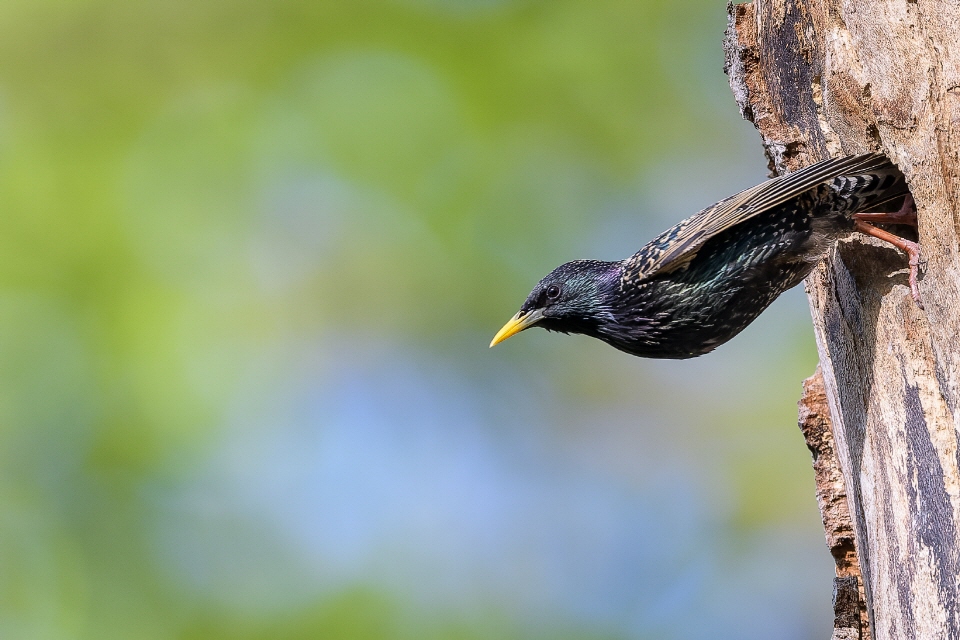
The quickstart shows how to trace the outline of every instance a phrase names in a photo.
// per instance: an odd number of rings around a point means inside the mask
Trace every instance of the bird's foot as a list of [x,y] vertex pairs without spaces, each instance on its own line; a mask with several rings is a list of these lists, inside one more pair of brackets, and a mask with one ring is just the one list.
[[911,194],[907,193],[902,206],[897,212],[887,213],[858,213],[853,215],[854,219],[870,223],[895,224],[908,225],[917,228],[917,212],[914,200]]
[[912,298],[919,308],[923,310],[923,305],[921,300],[917,281],[920,261],[920,248],[918,244],[876,227],[858,218],[855,222],[855,230],[877,238],[893,245],[907,254],[909,259],[909,282]]

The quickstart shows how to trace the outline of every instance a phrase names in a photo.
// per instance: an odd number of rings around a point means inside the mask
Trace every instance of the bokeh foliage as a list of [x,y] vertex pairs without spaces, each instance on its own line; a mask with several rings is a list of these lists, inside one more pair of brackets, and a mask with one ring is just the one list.
[[[763,529],[795,526],[797,504],[815,534],[815,520],[786,398],[813,361],[802,319],[761,344],[784,349],[760,388],[728,395],[706,388],[731,376],[715,369],[692,370],[635,363],[591,345],[541,335],[491,356],[484,344],[546,269],[573,257],[620,257],[697,206],[762,176],[762,161],[739,122],[721,71],[722,4],[706,0],[232,0],[100,1],[4,0],[0,13],[0,638],[531,638],[669,637],[662,621],[595,624],[575,618],[545,625],[543,610],[528,620],[496,600],[415,606],[373,577],[319,583],[271,523],[211,519],[206,549],[240,549],[228,565],[252,548],[272,550],[245,570],[275,576],[243,598],[230,595],[231,581],[170,566],[178,499],[232,441],[237,422],[271,428],[296,401],[290,385],[321,395],[335,388],[335,367],[302,375],[331,352],[376,371],[397,367],[407,376],[408,354],[443,363],[473,390],[463,410],[495,432],[508,430],[510,415],[561,448],[584,439],[596,422],[649,430],[641,445],[718,456],[730,488],[721,524],[735,549]],[[762,358],[731,352],[725,366],[756,367]],[[656,486],[653,471],[639,473],[642,487]],[[264,596],[285,581],[302,586]],[[639,426],[630,417],[653,407]]]

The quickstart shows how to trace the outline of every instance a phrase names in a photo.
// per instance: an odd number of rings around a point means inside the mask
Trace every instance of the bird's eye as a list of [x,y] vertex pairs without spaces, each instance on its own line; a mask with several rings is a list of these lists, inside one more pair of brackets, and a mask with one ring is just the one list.
[[546,294],[549,299],[556,299],[560,294],[560,287],[557,285],[550,285],[546,290]]

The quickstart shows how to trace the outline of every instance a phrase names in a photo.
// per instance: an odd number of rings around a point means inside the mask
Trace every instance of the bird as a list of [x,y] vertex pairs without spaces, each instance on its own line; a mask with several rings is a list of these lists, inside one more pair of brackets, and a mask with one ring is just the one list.
[[685,359],[706,354],[739,334],[782,293],[800,283],[839,239],[857,231],[893,244],[909,256],[911,296],[922,309],[917,279],[920,260],[920,246],[873,224],[916,224],[916,209],[903,173],[882,153],[869,153],[828,159],[763,182],[710,206],[660,234],[630,257],[619,261],[575,260],[557,267],[537,283],[519,310],[492,339],[491,347],[528,328],[539,327],[550,331],[591,336],[629,354],[646,358]]

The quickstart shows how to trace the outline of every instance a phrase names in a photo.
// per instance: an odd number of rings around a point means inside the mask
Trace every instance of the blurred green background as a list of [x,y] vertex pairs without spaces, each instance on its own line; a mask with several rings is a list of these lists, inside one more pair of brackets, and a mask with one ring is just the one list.
[[795,400],[817,360],[802,292],[793,290],[734,342],[691,362],[632,359],[592,340],[530,331],[491,351],[486,344],[542,275],[566,259],[625,257],[675,221],[766,176],[757,135],[741,121],[722,72],[723,3],[718,0],[159,0],[3,0],[0,14],[0,638],[649,639],[803,639],[829,636],[832,565],[822,540],[807,452],[795,424]]

